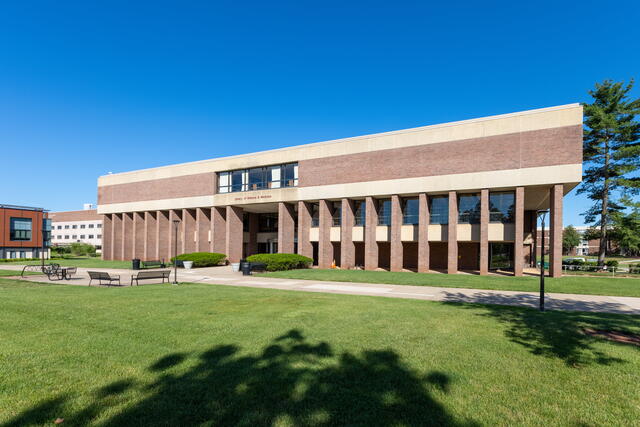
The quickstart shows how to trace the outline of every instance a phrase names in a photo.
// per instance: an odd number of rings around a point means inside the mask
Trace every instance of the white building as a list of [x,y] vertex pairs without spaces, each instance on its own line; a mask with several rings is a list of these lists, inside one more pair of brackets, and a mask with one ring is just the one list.
[[85,204],[85,209],[77,211],[51,212],[48,217],[52,220],[51,240],[53,246],[68,245],[75,242],[86,243],[95,246],[99,253],[102,248],[102,227],[103,225],[102,216],[97,214],[96,209],[91,209],[94,205]]

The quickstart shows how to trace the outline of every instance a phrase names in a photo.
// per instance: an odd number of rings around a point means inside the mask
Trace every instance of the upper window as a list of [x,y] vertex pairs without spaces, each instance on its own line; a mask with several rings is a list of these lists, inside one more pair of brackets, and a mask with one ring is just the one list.
[[378,225],[384,225],[389,226],[391,222],[391,199],[379,200],[378,217]]
[[297,186],[298,182],[298,163],[290,163],[286,164],[254,168],[223,172],[218,173],[218,193],[224,193],[237,192]]
[[258,219],[259,224],[258,231],[261,232],[278,232],[278,213],[263,213],[259,215],[259,221]]
[[94,228],[94,224],[88,224],[88,228]]
[[319,207],[318,203],[311,203],[310,205],[311,221],[311,227],[319,227]]
[[458,222],[462,224],[480,224],[480,196],[477,194],[461,194],[458,198]]
[[403,224],[408,225],[417,225],[419,222],[419,198],[412,198],[410,199],[404,199],[403,214]]
[[72,229],[77,229],[77,225],[75,223],[73,226],[72,224]]
[[10,218],[10,241],[30,241],[32,238],[32,218]]
[[97,228],[102,228],[102,224],[97,224],[97,226],[96,224]]
[[365,226],[366,218],[366,202],[361,200],[356,200],[354,203],[355,212],[354,217],[354,226]]
[[429,197],[430,213],[430,224],[448,224],[449,205],[449,200],[448,196],[433,196]]
[[85,224],[81,224],[80,227],[81,229],[85,229]]
[[489,218],[491,223],[514,223],[515,200],[515,196],[514,192],[491,192],[489,198]]
[[333,226],[341,226],[342,218],[342,203],[339,201],[335,202],[333,202],[332,225]]

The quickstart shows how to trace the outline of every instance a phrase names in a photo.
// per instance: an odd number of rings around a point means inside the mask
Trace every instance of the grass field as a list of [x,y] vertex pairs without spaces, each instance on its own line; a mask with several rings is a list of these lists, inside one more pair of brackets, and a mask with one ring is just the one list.
[[456,304],[359,296],[303,293],[199,284],[142,286],[130,288],[102,288],[28,283],[0,278],[0,422],[1,426],[49,425],[57,418],[64,418],[64,425],[279,425],[632,425],[640,418],[640,352],[637,347],[606,341],[583,334],[582,327],[640,333],[640,316],[568,312],[545,312],[511,307]]
[[[379,271],[305,269],[276,272],[264,273],[265,276],[282,278],[346,282],[391,284],[479,289],[525,291],[530,291],[534,292],[539,290],[539,278],[534,276],[515,277],[511,276],[485,276],[458,274],[454,275],[431,273],[393,272]],[[547,292],[599,295],[628,296],[640,297],[640,278],[582,277],[577,276],[558,278],[545,278],[545,288]]]
[[[130,269],[132,265],[131,261],[103,260],[97,257],[71,257],[73,258],[46,260],[46,263],[56,263],[63,267],[72,266],[84,268],[115,268],[119,269],[128,268]],[[25,261],[22,265],[36,265],[41,263],[41,261]]]
[[[12,270],[0,269],[0,277],[16,276],[20,276],[21,272],[20,270],[16,271],[17,270]],[[41,273],[31,272],[25,272],[25,275],[37,275]]]

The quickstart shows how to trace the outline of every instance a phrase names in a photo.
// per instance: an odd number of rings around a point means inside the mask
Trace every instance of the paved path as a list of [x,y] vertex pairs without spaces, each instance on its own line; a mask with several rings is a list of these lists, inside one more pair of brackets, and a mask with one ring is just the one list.
[[[178,281],[183,282],[206,283],[221,285],[276,289],[296,291],[375,296],[451,302],[463,302],[533,307],[537,308],[539,304],[538,294],[534,292],[507,291],[399,285],[355,283],[301,280],[261,277],[260,275],[246,276],[232,272],[230,267],[214,267],[189,270],[178,269]],[[545,308],[552,310],[564,310],[640,314],[640,298],[606,296],[546,293]],[[66,284],[85,285],[89,283],[87,269],[79,268],[78,273],[72,280],[61,282]],[[131,270],[108,269],[100,268],[91,270],[108,271],[113,274],[120,274],[123,286],[130,283]],[[39,281],[47,281],[41,276],[28,276],[24,280]],[[2,266],[1,269],[10,269],[21,270],[21,266]],[[140,283],[155,283],[155,281],[146,281]]]

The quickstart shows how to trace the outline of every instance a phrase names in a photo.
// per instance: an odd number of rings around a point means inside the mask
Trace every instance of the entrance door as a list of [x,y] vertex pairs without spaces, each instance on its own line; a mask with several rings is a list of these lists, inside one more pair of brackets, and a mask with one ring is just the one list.
[[500,270],[513,269],[513,243],[505,243],[492,242],[490,245],[490,259],[489,268],[493,270],[502,269]]

